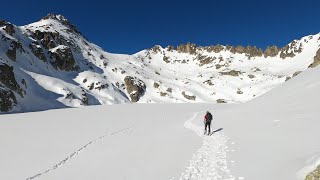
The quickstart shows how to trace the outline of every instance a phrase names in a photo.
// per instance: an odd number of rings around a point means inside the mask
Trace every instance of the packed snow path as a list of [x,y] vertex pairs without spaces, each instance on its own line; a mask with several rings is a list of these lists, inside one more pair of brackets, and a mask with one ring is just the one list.
[[[193,123],[194,119],[199,119],[199,113],[195,113],[192,118],[185,123],[185,127],[186,127],[194,131],[195,133],[203,138],[203,145],[193,156],[189,166],[186,169],[181,175],[180,180],[233,180],[235,179],[231,174],[230,170],[228,168],[227,157],[228,147],[227,145],[228,137],[225,136],[222,128],[216,129],[218,130],[212,129],[213,133],[211,136],[203,135],[204,131],[202,127]],[[204,114],[203,112],[200,113]]]

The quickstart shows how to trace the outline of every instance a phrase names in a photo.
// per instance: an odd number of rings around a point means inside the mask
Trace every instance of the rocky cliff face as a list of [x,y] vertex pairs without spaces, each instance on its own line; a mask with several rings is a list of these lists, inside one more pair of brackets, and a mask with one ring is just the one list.
[[319,180],[320,178],[320,164],[315,170],[311,172],[306,176],[305,180]]
[[199,46],[192,43],[182,44],[176,47],[170,46],[163,48],[159,46],[144,50],[133,55],[124,55],[107,53],[99,47],[89,42],[76,27],[61,15],[50,14],[34,23],[20,27],[3,20],[0,21],[0,112],[19,112],[43,110],[54,108],[73,107],[95,104],[140,103],[171,102],[169,103],[182,102],[195,103],[199,102],[216,103],[231,103],[245,102],[266,92],[289,79],[305,69],[319,65],[319,34],[305,37],[299,40],[295,40],[284,47],[270,46],[265,51],[254,46],[225,46],[221,45],[207,46]]

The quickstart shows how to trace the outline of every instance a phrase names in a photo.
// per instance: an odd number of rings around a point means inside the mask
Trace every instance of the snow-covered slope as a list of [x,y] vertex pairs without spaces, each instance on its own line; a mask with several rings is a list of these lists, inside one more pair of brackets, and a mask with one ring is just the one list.
[[[320,145],[319,141],[320,133],[320,123],[319,119],[320,113],[318,109],[320,98],[318,94],[320,87],[319,79],[320,69],[319,67],[307,70],[292,80],[285,83],[262,96],[251,101],[240,105],[224,106],[218,106],[212,109],[216,120],[214,124],[214,128],[223,128],[224,135],[228,136],[227,148],[227,166],[228,174],[221,170],[215,177],[222,176],[222,178],[212,178],[215,179],[229,179],[229,173],[235,178],[253,180],[257,179],[264,180],[276,179],[283,180],[300,180],[305,179],[306,175],[315,169],[320,163]],[[217,137],[213,137],[211,143],[216,146],[221,143]],[[201,122],[195,122],[195,127],[202,127]],[[198,178],[197,174],[193,173]]]
[[319,34],[304,37],[293,41],[283,48],[272,46],[263,51],[255,47],[229,46],[221,46],[221,45],[202,47],[189,43],[175,47],[169,46],[165,48],[158,46],[144,50],[132,55],[113,54],[106,52],[96,45],[88,41],[75,26],[70,23],[67,19],[60,15],[50,14],[37,22],[24,26],[19,27],[4,21],[0,21],[0,73],[0,85],[1,112],[22,112],[46,110],[55,108],[76,107],[87,105],[108,104],[118,104],[134,102],[143,103],[156,103],[160,102],[171,103],[181,102],[196,103],[232,103],[245,102],[266,92],[308,68],[319,64]]
[[[320,145],[319,96],[320,84],[318,78],[320,74],[320,68],[318,67],[304,72],[296,78],[249,102],[242,104],[144,104],[84,107],[75,109],[52,110],[43,112],[2,115],[0,119],[0,140],[1,144],[0,155],[0,179],[42,179],[46,180],[57,179],[76,179],[80,180],[95,179],[125,179],[136,180],[153,179],[157,180],[170,179],[203,179],[224,180],[228,179],[267,180],[301,180],[320,163]],[[203,136],[203,115],[206,110],[210,110],[214,117],[213,128],[216,132],[211,136]]]

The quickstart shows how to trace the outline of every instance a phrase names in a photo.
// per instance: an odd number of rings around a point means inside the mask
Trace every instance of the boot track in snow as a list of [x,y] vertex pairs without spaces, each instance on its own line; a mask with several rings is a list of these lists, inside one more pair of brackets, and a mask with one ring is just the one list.
[[192,118],[189,119],[185,124],[186,128],[190,129],[203,138],[203,143],[201,147],[193,156],[191,161],[189,165],[181,175],[179,180],[234,180],[236,177],[232,176],[230,171],[228,168],[227,155],[228,147],[227,145],[228,137],[225,136],[221,128],[215,131],[211,136],[203,135],[203,127],[198,126],[191,122],[198,117],[199,113],[195,113]]
[[61,161],[55,165],[51,167],[44,171],[30,177],[26,178],[26,180],[31,180],[50,172],[60,167],[69,161],[73,158],[75,158],[75,156],[79,155],[79,153],[87,148],[91,145],[98,142],[99,141],[107,137],[116,135],[117,134],[127,131],[131,129],[135,128],[141,124],[138,124],[127,128],[121,129],[120,130],[105,134],[89,142],[80,148],[76,151],[72,153],[67,157],[65,158]]

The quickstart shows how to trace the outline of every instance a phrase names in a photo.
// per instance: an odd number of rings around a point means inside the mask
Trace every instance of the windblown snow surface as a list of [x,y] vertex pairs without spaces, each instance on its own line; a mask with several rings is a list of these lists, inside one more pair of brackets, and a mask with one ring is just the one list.
[[[63,109],[32,113],[0,115],[0,179],[11,180],[41,179],[46,180],[66,180],[75,179],[79,180],[124,179],[144,180],[183,179],[210,179],[214,180],[223,179],[238,180],[242,179],[255,180],[287,180],[304,179],[307,173],[313,170],[320,161],[319,101],[320,83],[318,79],[320,72],[319,68],[307,70],[295,78],[287,82],[264,95],[244,104],[145,104],[101,106],[95,106],[72,109]],[[213,128],[216,132],[211,136],[203,136],[203,116],[206,110],[212,111],[214,117]]]

